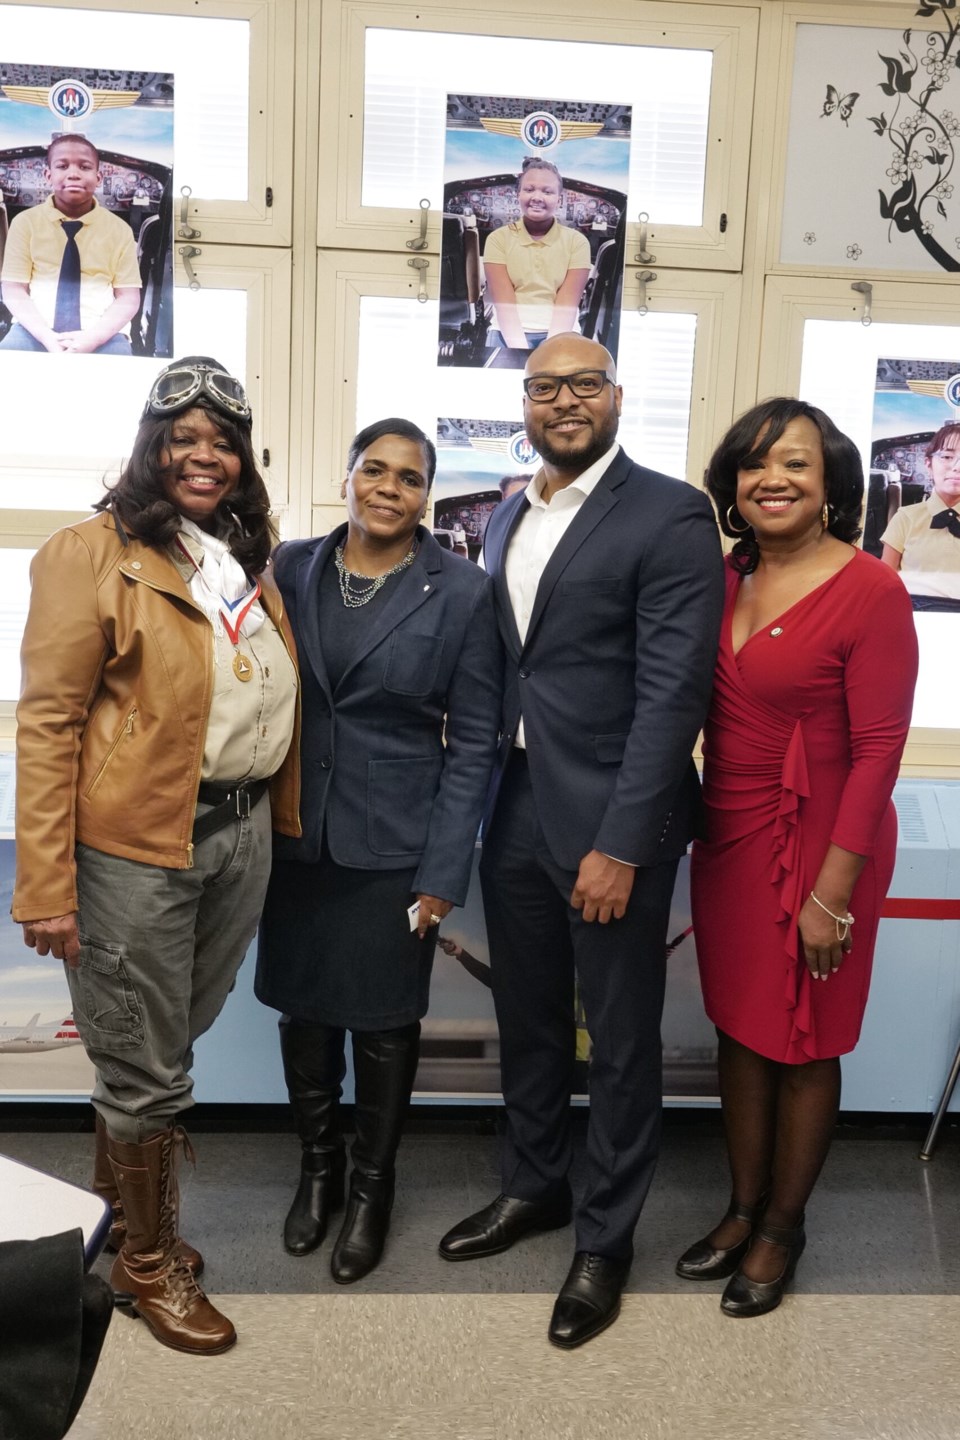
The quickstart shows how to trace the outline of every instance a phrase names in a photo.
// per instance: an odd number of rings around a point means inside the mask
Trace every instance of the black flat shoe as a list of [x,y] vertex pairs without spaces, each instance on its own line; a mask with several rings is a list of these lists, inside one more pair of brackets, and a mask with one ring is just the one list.
[[615,1321],[620,1312],[622,1291],[629,1273],[631,1262],[586,1252],[577,1252],[556,1301],[548,1331],[548,1338],[552,1344],[565,1349],[576,1348],[599,1334]]
[[569,1198],[549,1204],[513,1198],[501,1194],[488,1206],[465,1219],[445,1234],[439,1243],[439,1253],[445,1260],[458,1261],[484,1257],[502,1253],[527,1234],[561,1228],[571,1221],[571,1204]]
[[721,1311],[732,1318],[746,1318],[764,1315],[778,1307],[791,1280],[806,1243],[803,1218],[796,1227],[774,1227],[762,1223],[755,1233],[755,1238],[787,1249],[786,1263],[779,1276],[768,1282],[758,1282],[747,1277],[739,1269],[729,1280],[721,1300]]
[[697,1242],[681,1255],[674,1270],[680,1278],[692,1281],[713,1281],[730,1276],[736,1271],[748,1252],[753,1236],[754,1228],[761,1219],[769,1196],[765,1194],[756,1205],[746,1206],[731,1204],[724,1218],[736,1219],[748,1224],[750,1228],[744,1239],[733,1246],[721,1249],[714,1246],[705,1238]]

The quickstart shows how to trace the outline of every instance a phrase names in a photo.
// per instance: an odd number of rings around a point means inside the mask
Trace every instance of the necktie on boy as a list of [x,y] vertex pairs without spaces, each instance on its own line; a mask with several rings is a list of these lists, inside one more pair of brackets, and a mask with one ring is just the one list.
[[953,537],[960,539],[960,518],[954,508],[950,507],[938,513],[931,521],[931,529],[947,529]]
[[80,330],[80,300],[81,268],[80,257],[76,236],[82,227],[82,221],[62,221],[62,227],[66,240],[58,281],[53,328],[56,333]]

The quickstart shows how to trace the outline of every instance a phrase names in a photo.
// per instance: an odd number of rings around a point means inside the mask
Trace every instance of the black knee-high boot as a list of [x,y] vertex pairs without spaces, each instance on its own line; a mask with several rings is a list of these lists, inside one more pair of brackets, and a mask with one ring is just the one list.
[[311,1253],[325,1238],[329,1215],[341,1209],[344,1202],[345,1149],[339,1125],[339,1100],[345,1068],[343,1028],[301,1022],[283,1015],[279,1027],[284,1074],[302,1148],[300,1183],[284,1224],[283,1241],[288,1253],[300,1256]]
[[420,1023],[415,1024],[389,1031],[353,1033],[356,1139],[352,1148],[353,1165],[346,1216],[331,1258],[331,1273],[338,1284],[354,1283],[372,1270],[379,1262],[387,1235],[394,1195],[395,1161],[419,1058]]

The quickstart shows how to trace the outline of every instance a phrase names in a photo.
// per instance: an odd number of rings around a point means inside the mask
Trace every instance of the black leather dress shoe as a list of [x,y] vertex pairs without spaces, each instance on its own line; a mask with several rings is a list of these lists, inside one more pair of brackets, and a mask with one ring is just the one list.
[[586,1252],[577,1252],[555,1304],[548,1332],[550,1342],[562,1348],[575,1348],[599,1334],[615,1321],[620,1311],[622,1291],[629,1273],[631,1262]]
[[803,1217],[796,1227],[775,1227],[762,1223],[755,1233],[755,1238],[784,1247],[787,1253],[783,1269],[773,1281],[764,1282],[752,1280],[739,1269],[729,1280],[721,1300],[721,1311],[732,1318],[745,1318],[763,1315],[778,1307],[786,1289],[794,1274],[797,1263],[805,1247],[806,1239]]
[[571,1216],[570,1198],[549,1204],[514,1198],[501,1194],[488,1206],[465,1219],[445,1234],[439,1243],[439,1253],[445,1260],[456,1261],[487,1257],[506,1251],[517,1241],[529,1233],[557,1229],[569,1224]]

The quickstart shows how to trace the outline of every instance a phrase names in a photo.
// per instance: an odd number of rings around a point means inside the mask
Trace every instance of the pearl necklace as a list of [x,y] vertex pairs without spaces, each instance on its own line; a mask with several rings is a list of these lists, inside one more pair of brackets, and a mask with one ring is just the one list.
[[[358,608],[368,603],[390,577],[401,572],[410,566],[418,551],[419,546],[416,539],[407,553],[391,570],[373,578],[357,575],[347,569],[344,562],[342,545],[336,547],[334,556],[343,603],[346,608]],[[370,581],[365,589],[356,589],[353,583],[359,580]]]

